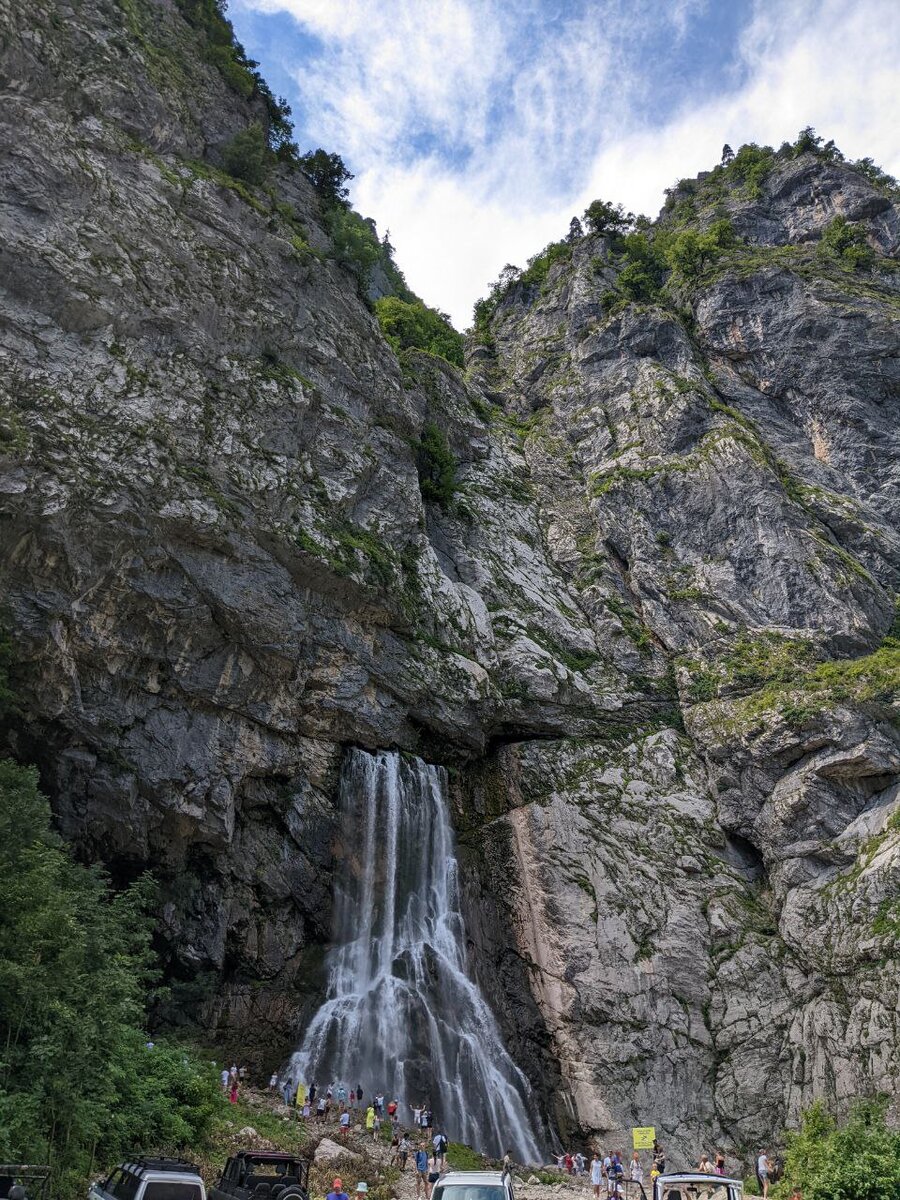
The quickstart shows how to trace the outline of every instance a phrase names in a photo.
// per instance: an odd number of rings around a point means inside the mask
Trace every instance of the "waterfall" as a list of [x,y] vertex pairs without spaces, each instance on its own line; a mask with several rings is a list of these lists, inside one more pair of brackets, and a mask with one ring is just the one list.
[[466,967],[464,926],[459,901],[457,859],[446,802],[446,770],[392,753],[370,754],[351,749],[343,764],[340,793],[344,853],[335,870],[335,937],[329,956],[326,999],[312,1020],[291,1063],[292,1078],[321,1086],[344,1083],[348,1091],[361,1082],[368,1098],[383,1090],[387,1102],[397,1096],[404,1119],[412,1105],[428,1101],[445,1135],[497,1156],[509,1148],[520,1162],[540,1162],[533,1098],[527,1081],[506,1050],[496,1021]]

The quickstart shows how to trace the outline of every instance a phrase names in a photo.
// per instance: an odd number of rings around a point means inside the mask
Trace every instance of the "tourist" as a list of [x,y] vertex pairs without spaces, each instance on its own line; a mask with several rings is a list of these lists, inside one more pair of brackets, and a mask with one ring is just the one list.
[[372,1133],[375,1127],[375,1120],[376,1116],[374,1107],[370,1104],[366,1111],[365,1123],[367,1132]]
[[583,1153],[579,1151],[576,1154],[574,1159],[576,1175],[580,1177],[584,1175],[585,1171],[585,1157]]
[[768,1197],[769,1179],[771,1164],[766,1149],[761,1149],[758,1155],[756,1169],[757,1178],[761,1188],[764,1200]]
[[383,1093],[380,1092],[375,1094],[374,1105],[377,1117],[383,1117],[384,1113],[384,1098]]
[[612,1196],[614,1189],[614,1178],[612,1152],[607,1150],[607,1154],[603,1158],[603,1174],[606,1179],[606,1188],[607,1196]]
[[411,1144],[405,1131],[400,1138],[398,1149],[399,1159],[399,1164],[401,1171],[405,1170],[409,1153],[411,1148]]
[[507,1149],[504,1155],[503,1162],[503,1171],[511,1174],[513,1163],[511,1150]]
[[339,1127],[341,1135],[345,1136],[350,1127],[350,1111],[346,1108],[340,1115]]
[[229,1072],[227,1068],[223,1068],[220,1075],[222,1091],[227,1093],[229,1082]]
[[712,1166],[710,1162],[708,1154],[704,1153],[700,1157],[698,1167],[698,1172],[706,1174],[712,1174],[713,1172]]
[[302,1108],[305,1102],[307,1091],[306,1084],[303,1082],[299,1082],[296,1091],[295,1103],[298,1108]]
[[347,1092],[345,1087],[342,1083],[338,1085],[337,1098],[340,1105],[345,1105],[347,1098]]
[[373,1134],[373,1140],[378,1138],[381,1129],[383,1118],[382,1114],[376,1106],[375,1112]]
[[356,1089],[358,1102],[362,1107],[363,1095],[363,1089],[361,1084],[358,1084]]
[[413,1123],[414,1127],[419,1128],[420,1126],[420,1119],[423,1106],[419,1105],[413,1108]]
[[247,1068],[244,1066],[240,1066],[238,1070],[239,1083],[242,1087],[245,1084],[247,1076]]
[[231,1104],[237,1104],[239,1084],[237,1079],[233,1078],[230,1082],[230,1086],[229,1099]]
[[398,1121],[398,1109],[399,1105],[398,1101],[395,1097],[387,1104],[387,1112],[391,1122],[392,1126],[396,1125]]
[[643,1183],[644,1172],[640,1160],[639,1152],[634,1149],[630,1166],[630,1177],[631,1181],[641,1184]]
[[574,1162],[573,1158],[570,1152],[566,1152],[564,1156],[564,1167],[565,1171],[568,1175],[572,1174]]
[[315,1103],[318,1087],[317,1082],[313,1082],[310,1088],[308,1098],[311,1104]]
[[333,1182],[332,1191],[328,1193],[326,1200],[349,1200],[348,1196],[343,1190],[342,1180],[337,1176]]
[[715,1175],[724,1176],[726,1163],[724,1153],[720,1150],[716,1152],[715,1163]]
[[666,1163],[665,1153],[663,1148],[659,1143],[655,1143],[654,1165],[656,1165],[658,1174],[661,1175],[665,1173]]
[[602,1162],[596,1149],[591,1159],[590,1172],[591,1183],[594,1197],[599,1199],[602,1180],[603,1166]]
[[349,1096],[349,1106],[351,1109],[355,1109],[357,1103],[355,1090],[351,1090]]
[[229,1087],[233,1084],[237,1084],[239,1078],[237,1065],[233,1064],[229,1072]]
[[368,1186],[366,1182],[360,1181],[356,1187],[356,1200],[364,1200],[368,1192]]
[[278,1076],[277,1072],[273,1072],[270,1078],[268,1086],[268,1090],[273,1091],[276,1089],[278,1081]]
[[309,1098],[308,1096],[304,1102],[301,1112],[301,1117],[305,1120],[309,1119],[311,1111],[311,1106]]
[[326,1097],[322,1096],[318,1099],[316,1111],[317,1121],[322,1124],[326,1119],[327,1105]]
[[424,1186],[425,1200],[430,1200],[430,1184],[428,1178],[428,1154],[425,1141],[420,1143],[415,1155],[416,1189],[416,1198],[420,1196],[421,1190]]
[[289,1078],[290,1079],[285,1080],[282,1086],[282,1093],[285,1105],[289,1107],[291,1104],[294,1093],[294,1087],[293,1080]]
[[445,1162],[445,1158],[448,1145],[447,1139],[442,1132],[436,1132],[433,1138],[434,1154],[434,1162],[436,1167],[443,1169]]

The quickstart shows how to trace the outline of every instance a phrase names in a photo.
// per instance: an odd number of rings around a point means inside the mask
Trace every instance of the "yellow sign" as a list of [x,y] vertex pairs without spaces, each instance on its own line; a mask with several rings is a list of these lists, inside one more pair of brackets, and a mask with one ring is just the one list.
[[633,1143],[633,1149],[638,1150],[652,1150],[656,1139],[655,1127],[638,1127],[632,1129]]

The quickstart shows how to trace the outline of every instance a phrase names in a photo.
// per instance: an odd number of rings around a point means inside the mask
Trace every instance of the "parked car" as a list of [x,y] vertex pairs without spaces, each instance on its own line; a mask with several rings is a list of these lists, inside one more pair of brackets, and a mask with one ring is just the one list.
[[46,1195],[50,1174],[50,1167],[45,1165],[27,1164],[0,1164],[0,1200],[39,1200]]
[[654,1180],[653,1200],[743,1200],[743,1184],[742,1180],[696,1172],[660,1175]]
[[246,1150],[239,1152],[228,1159],[220,1179],[210,1190],[210,1200],[269,1200],[307,1200],[309,1161],[287,1152]]
[[475,1170],[477,1171],[449,1171],[440,1176],[433,1186],[431,1200],[515,1200],[512,1177],[508,1171]]
[[91,1185],[88,1195],[89,1200],[207,1200],[206,1189],[197,1167],[193,1164],[180,1160],[165,1158],[142,1158],[122,1164],[113,1170],[105,1180]]

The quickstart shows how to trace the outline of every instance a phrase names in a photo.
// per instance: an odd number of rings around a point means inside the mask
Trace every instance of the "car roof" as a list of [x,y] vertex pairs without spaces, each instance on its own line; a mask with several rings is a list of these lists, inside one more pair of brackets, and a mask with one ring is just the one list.
[[436,1185],[458,1185],[485,1184],[498,1185],[503,1181],[503,1175],[500,1171],[484,1170],[473,1170],[471,1171],[451,1171],[444,1174],[436,1181]]
[[289,1162],[301,1160],[302,1156],[299,1154],[288,1152],[260,1150],[241,1150],[236,1153],[235,1157],[248,1158],[264,1161],[272,1161],[276,1162],[285,1161]]
[[708,1184],[743,1184],[742,1180],[736,1178],[695,1171],[695,1172],[666,1173],[658,1177],[658,1182],[665,1186],[683,1183],[698,1184],[703,1183]]

